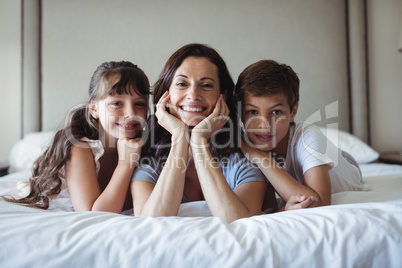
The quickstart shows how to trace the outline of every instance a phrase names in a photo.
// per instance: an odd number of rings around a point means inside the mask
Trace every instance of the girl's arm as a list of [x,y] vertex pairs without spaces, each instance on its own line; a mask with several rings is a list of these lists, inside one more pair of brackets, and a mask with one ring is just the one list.
[[174,216],[178,213],[183,195],[188,154],[188,133],[185,124],[179,119],[167,112],[165,106],[170,99],[167,91],[161,98],[157,106],[157,110],[156,115],[158,119],[158,123],[172,134],[172,145],[168,157],[156,184],[142,181],[132,181],[131,190],[133,198],[134,212],[135,216]]
[[141,151],[142,141],[138,138],[132,140],[128,139],[122,140],[118,140],[117,147],[118,145],[119,160],[110,180],[102,193],[100,190],[98,179],[96,176],[95,165],[93,158],[92,152],[90,148],[81,148],[77,146],[72,146],[71,158],[66,168],[66,178],[72,202],[76,211],[86,211],[90,210],[95,211],[105,211],[119,213],[122,211],[127,194],[132,173],[137,165]]
[[212,134],[223,127],[227,120],[228,109],[221,95],[212,114],[201,122],[192,130],[191,141],[191,145],[194,161],[198,176],[205,199],[213,215],[225,219],[228,223],[237,219],[261,214],[261,210],[266,188],[266,182],[249,182],[241,184],[232,191],[221,171],[218,164],[213,159],[208,145],[208,141]]
[[85,147],[85,143],[81,143],[79,146],[72,145],[70,158],[67,162],[65,168],[66,181],[73,206],[76,211],[91,211],[94,203],[101,193],[96,174],[96,171],[94,159],[91,148],[87,145]]
[[330,205],[331,199],[331,187],[327,165],[323,165],[312,168],[305,172],[304,177],[304,185],[300,183],[284,170],[274,158],[268,153],[263,152],[253,148],[243,141],[241,147],[242,151],[249,160],[251,162],[257,165],[265,176],[285,202],[288,202],[291,196],[298,195],[309,197],[311,197],[316,200],[315,205],[317,206]]

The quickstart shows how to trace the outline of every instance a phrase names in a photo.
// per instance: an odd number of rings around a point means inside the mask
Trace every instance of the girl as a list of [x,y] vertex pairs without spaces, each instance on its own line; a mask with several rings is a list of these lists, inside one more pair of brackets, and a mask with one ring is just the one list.
[[72,111],[65,128],[57,131],[50,146],[35,162],[30,183],[30,193],[22,199],[6,199],[10,201],[46,209],[49,207],[49,199],[55,195],[64,196],[69,194],[73,208],[77,211],[89,211],[93,210],[114,212],[118,213],[133,206],[127,195],[131,177],[140,157],[142,144],[140,137],[142,126],[146,119],[148,107],[149,81],[144,72],[131,62],[123,61],[119,62],[106,62],[99,66],[95,71],[90,82],[88,103],[84,106]]
[[[299,194],[301,198],[294,203],[302,202],[301,207],[331,205],[331,194],[342,191],[363,190],[360,171],[353,158],[331,144],[316,126],[305,123],[294,123],[299,103],[299,79],[291,67],[271,60],[262,60],[247,67],[240,75],[235,89],[236,97],[241,103],[242,110],[240,114],[242,119],[245,136],[241,148],[243,152],[250,161],[257,164],[283,200],[287,203],[293,195]],[[277,163],[282,162],[283,168]]]
[[214,49],[200,44],[189,44],[179,49],[169,58],[154,87],[153,95],[154,101],[157,105],[156,116],[149,120],[155,141],[151,140],[145,145],[144,151],[149,157],[149,164],[140,165],[134,173],[131,189],[134,203],[134,215],[139,216],[177,216],[181,202],[206,200],[212,214],[230,222],[243,217],[247,217],[260,214],[267,185],[266,180],[257,167],[248,162],[241,154],[235,152],[233,123],[234,113],[233,91],[234,85],[224,61]]

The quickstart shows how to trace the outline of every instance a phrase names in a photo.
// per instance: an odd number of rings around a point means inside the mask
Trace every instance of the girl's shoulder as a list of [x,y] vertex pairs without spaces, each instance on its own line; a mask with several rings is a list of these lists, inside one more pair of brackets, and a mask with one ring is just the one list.
[[79,141],[75,142],[72,147],[72,152],[78,153],[82,153],[91,152],[91,153],[95,160],[96,163],[104,153],[104,149],[102,144],[100,140],[91,140],[85,137]]

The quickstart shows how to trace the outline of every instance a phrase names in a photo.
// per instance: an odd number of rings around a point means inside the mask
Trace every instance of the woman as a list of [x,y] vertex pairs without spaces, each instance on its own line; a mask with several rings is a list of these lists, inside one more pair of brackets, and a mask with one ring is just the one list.
[[139,216],[174,216],[178,213],[181,202],[206,200],[212,214],[231,222],[237,219],[260,214],[267,186],[267,181],[257,167],[248,162],[243,155],[235,151],[234,120],[233,82],[222,58],[214,49],[202,44],[189,44],[179,49],[169,58],[154,87],[153,95],[157,108],[154,118],[150,120],[151,130],[151,138],[144,147],[144,154],[148,155],[149,163],[140,165],[133,175],[131,187],[134,205],[134,215]]

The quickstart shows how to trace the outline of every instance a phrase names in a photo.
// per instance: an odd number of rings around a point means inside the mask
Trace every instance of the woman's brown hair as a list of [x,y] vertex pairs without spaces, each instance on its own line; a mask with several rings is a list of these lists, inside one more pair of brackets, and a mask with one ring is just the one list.
[[[155,107],[164,93],[169,90],[175,73],[185,59],[189,56],[206,58],[217,66],[220,87],[220,91],[226,98],[226,103],[230,111],[229,118],[229,122],[223,128],[231,131],[222,131],[215,135],[215,142],[220,145],[229,145],[221,148],[212,146],[211,151],[213,155],[218,157],[227,156],[235,147],[236,138],[235,136],[236,132],[233,128],[236,126],[235,121],[235,110],[233,97],[234,83],[227,68],[226,63],[216,50],[206,45],[193,43],[184,46],[177,50],[168,60],[159,76],[159,77],[153,88],[153,102]],[[171,136],[169,132],[159,125],[155,116],[151,116],[148,124],[153,137],[157,137],[155,141],[151,138],[144,146],[144,153],[150,156],[154,156],[158,159],[167,157],[170,149],[170,142]]]

